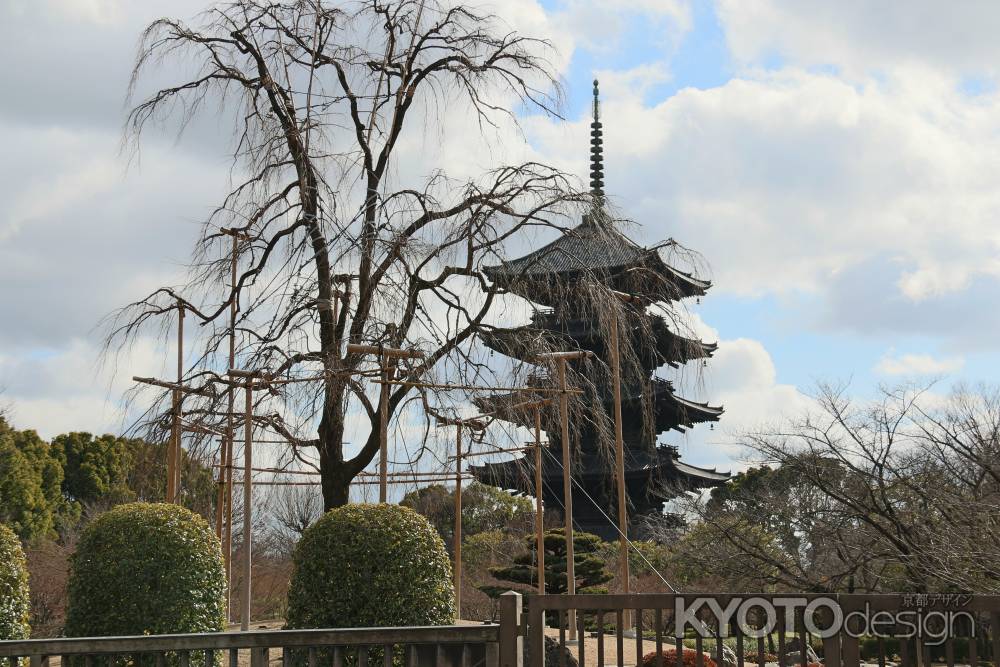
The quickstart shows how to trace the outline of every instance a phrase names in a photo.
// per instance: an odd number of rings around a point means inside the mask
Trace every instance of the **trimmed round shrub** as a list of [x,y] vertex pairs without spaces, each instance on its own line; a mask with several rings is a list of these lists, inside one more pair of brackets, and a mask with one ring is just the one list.
[[455,611],[451,563],[442,539],[426,518],[408,508],[386,504],[372,505],[350,504],[329,511],[305,532],[294,553],[294,568],[288,596],[287,628],[415,626],[452,624]]
[[118,506],[101,515],[84,529],[70,564],[65,632],[67,636],[131,635],[221,631],[225,629],[225,576],[219,540],[203,518],[180,506],[169,504],[132,503]]
[[19,540],[14,532],[5,525],[0,524],[0,640],[27,639],[30,633],[29,618],[30,598],[26,560]]

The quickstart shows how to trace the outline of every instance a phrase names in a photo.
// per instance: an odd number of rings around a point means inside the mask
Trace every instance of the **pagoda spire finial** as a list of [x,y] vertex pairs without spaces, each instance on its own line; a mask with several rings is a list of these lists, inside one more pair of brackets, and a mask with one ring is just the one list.
[[604,201],[604,193],[603,150],[603,140],[602,125],[600,118],[599,84],[596,78],[593,83],[593,120],[591,124],[591,192],[599,204]]

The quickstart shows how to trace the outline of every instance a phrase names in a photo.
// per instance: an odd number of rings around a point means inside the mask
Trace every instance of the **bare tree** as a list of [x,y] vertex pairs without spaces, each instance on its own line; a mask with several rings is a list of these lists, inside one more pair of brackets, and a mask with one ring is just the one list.
[[[770,469],[743,476],[737,485],[707,501],[694,504],[705,540],[723,544],[740,555],[729,564],[757,572],[765,585],[810,590],[868,590],[872,591],[954,589],[984,592],[1000,591],[1000,437],[1000,394],[996,389],[959,387],[947,397],[934,396],[924,389],[906,386],[884,390],[880,399],[868,404],[851,402],[843,389],[824,386],[817,397],[818,410],[780,427],[746,434],[745,443]],[[713,557],[702,564],[707,572],[728,566]]]
[[[213,101],[234,116],[233,187],[203,226],[186,285],[162,287],[109,318],[108,350],[118,350],[151,325],[166,326],[180,305],[199,325],[202,345],[184,380],[206,391],[184,397],[184,416],[221,427],[227,414],[225,384],[229,305],[238,305],[237,356],[241,366],[288,382],[261,393],[255,406],[254,425],[282,435],[291,444],[289,459],[318,460],[325,509],[347,502],[350,483],[379,453],[380,394],[388,391],[389,420],[415,399],[433,413],[434,401],[406,386],[373,383],[379,365],[376,356],[345,352],[345,341],[391,347],[421,346],[426,356],[399,369],[400,381],[423,379],[436,369],[455,378],[477,377],[484,367],[469,354],[468,345],[494,304],[498,289],[484,277],[482,266],[500,261],[504,244],[538,227],[561,227],[569,205],[586,201],[558,170],[532,162],[494,169],[475,180],[458,181],[439,171],[420,181],[399,183],[400,161],[407,132],[435,125],[446,142],[458,115],[471,113],[482,133],[494,131],[519,106],[556,114],[561,94],[546,57],[550,45],[509,31],[497,18],[430,0],[368,0],[334,5],[317,0],[286,2],[238,0],[207,11],[195,27],[170,18],[156,21],[145,31],[133,75],[133,91],[148,67],[163,61],[197,63],[194,76],[156,91],[138,103],[128,116],[127,137],[136,140],[151,123],[175,118],[183,126]],[[353,456],[344,447],[348,401],[370,427]],[[218,231],[225,226],[239,234],[237,280],[229,286],[229,238]],[[164,430],[168,414],[162,397],[141,419],[141,425]]]
[[315,487],[309,486],[281,486],[273,487],[272,500],[270,504],[273,517],[277,523],[292,540],[297,540],[303,535],[306,529],[322,515],[322,498]]

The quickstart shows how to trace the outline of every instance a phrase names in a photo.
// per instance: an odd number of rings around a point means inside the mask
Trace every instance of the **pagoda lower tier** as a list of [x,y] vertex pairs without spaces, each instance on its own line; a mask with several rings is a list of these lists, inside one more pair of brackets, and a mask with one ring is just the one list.
[[[652,437],[643,434],[660,434],[670,430],[682,432],[698,423],[717,422],[723,412],[723,408],[689,400],[675,395],[671,381],[655,378],[647,383],[648,395],[644,396],[643,387],[622,387],[623,432],[626,442],[641,441],[648,443],[644,449],[652,449]],[[525,403],[554,395],[550,394],[523,392],[479,397],[473,400],[481,410],[492,416],[530,429],[534,427],[534,409],[522,407]],[[543,427],[550,435],[559,428],[557,410],[547,409],[542,412]],[[605,396],[603,407],[607,415],[613,414],[612,396]],[[647,416],[653,420],[651,429],[646,421]],[[651,406],[651,410],[644,409],[647,404]]]
[[[729,474],[682,463],[675,447],[660,445],[653,451],[625,451],[624,461],[626,493],[628,499],[629,535],[638,539],[646,537],[648,520],[662,514],[663,503],[683,492],[721,485],[729,478]],[[573,522],[579,529],[596,534],[607,540],[617,539],[617,497],[614,484],[614,466],[602,456],[583,456],[573,468]],[[536,495],[534,456],[529,455],[511,460],[471,467],[470,471],[480,482],[532,497]],[[545,508],[563,511],[564,503],[563,470],[560,456],[555,455],[550,446],[542,451],[542,498]]]
[[[607,360],[611,357],[607,345],[607,333],[590,319],[561,319],[553,313],[535,313],[530,324],[514,328],[501,328],[481,331],[480,338],[486,346],[502,354],[525,361],[531,361],[540,351],[580,349],[591,351],[600,359]],[[693,360],[710,358],[717,349],[717,344],[688,338],[672,332],[664,317],[632,312],[624,339],[631,348],[643,370],[648,373],[665,364],[675,367]]]

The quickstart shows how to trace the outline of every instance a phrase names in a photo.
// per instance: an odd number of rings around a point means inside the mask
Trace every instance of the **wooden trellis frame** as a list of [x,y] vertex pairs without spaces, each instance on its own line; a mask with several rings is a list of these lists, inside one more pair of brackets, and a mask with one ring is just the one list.
[[[487,425],[481,421],[489,414],[466,419],[437,419],[442,426],[456,425],[455,469],[453,473],[388,473],[388,386],[397,385],[430,389],[529,392],[536,394],[558,394],[562,437],[564,504],[567,559],[567,593],[575,594],[572,494],[568,416],[568,398],[570,394],[583,394],[582,390],[569,388],[566,379],[566,362],[592,357],[592,352],[582,350],[546,353],[538,356],[539,361],[555,361],[558,380],[557,387],[494,387],[401,380],[394,377],[399,360],[424,358],[420,350],[350,343],[345,347],[348,353],[376,355],[380,361],[378,371],[332,371],[338,375],[380,375],[380,456],[378,476],[379,503],[387,502],[389,483],[417,483],[455,479],[455,588],[459,611],[461,599],[461,495],[463,475],[462,428],[481,430]],[[253,435],[253,389],[325,379],[328,374],[314,377],[275,379],[260,371],[235,369],[236,301],[230,304],[229,360],[228,381],[214,377],[208,382],[227,384],[228,404],[225,429],[220,445],[215,530],[223,545],[227,583],[232,581],[232,536],[233,486],[242,483],[244,498],[243,537],[244,550],[241,630],[249,630],[252,571],[252,486],[311,485],[315,482],[285,481],[254,481],[252,461]],[[167,502],[179,502],[182,436],[185,431],[218,436],[218,431],[198,423],[183,424],[181,409],[184,394],[215,395],[206,387],[186,387],[183,383],[183,324],[185,307],[178,298],[177,357],[177,382],[136,377],[132,380],[171,390],[172,396],[172,432],[167,455]],[[616,317],[611,330],[610,351],[615,404],[616,478],[620,543],[620,569],[625,594],[629,592],[627,521],[625,502],[618,324]],[[544,512],[542,497],[541,407],[552,402],[552,397],[520,404],[514,407],[534,409],[534,446],[473,453],[469,456],[532,450],[535,458],[536,542],[539,593],[545,594]],[[245,390],[243,481],[233,480],[233,460],[235,393],[240,386]],[[238,243],[242,233],[232,229],[222,229],[232,237],[232,283],[236,284]],[[352,484],[375,484],[375,480],[363,473]],[[335,318],[342,293],[338,291],[331,303]],[[615,292],[623,302],[635,302],[636,297]],[[570,639],[575,639],[576,624],[569,618]],[[309,471],[281,471],[272,469],[271,474],[285,472],[303,474]],[[283,443],[289,440],[262,441]]]

